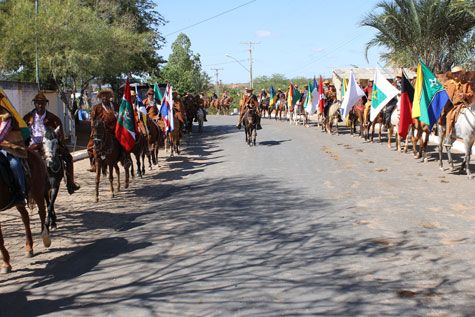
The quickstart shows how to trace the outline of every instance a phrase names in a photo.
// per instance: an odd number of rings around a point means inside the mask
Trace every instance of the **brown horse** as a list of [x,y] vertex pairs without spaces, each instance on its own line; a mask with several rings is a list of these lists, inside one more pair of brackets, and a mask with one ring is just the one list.
[[230,105],[233,101],[233,97],[229,96],[227,98],[223,99],[221,99],[218,103],[218,114],[222,111],[224,115],[229,113]]
[[357,103],[353,106],[348,115],[348,119],[351,125],[350,126],[350,130],[351,136],[354,136],[354,133],[356,133],[356,122],[359,121],[359,137],[362,138],[365,136],[364,112],[365,97],[359,99]]
[[[134,147],[132,148],[130,153],[134,155],[136,159],[137,171],[137,175],[141,178],[143,177],[141,176],[145,173],[144,162],[144,158],[147,147],[147,138],[145,134],[143,129],[140,129],[140,132],[137,133]],[[131,174],[133,178],[134,176],[134,171],[133,162],[131,165]]]
[[[42,158],[38,154],[31,150],[27,150],[27,160],[29,168],[29,175],[25,176],[28,194],[36,203],[38,207],[38,212],[41,223],[41,237],[45,247],[49,247],[51,243],[49,232],[45,222],[46,216],[45,200],[44,197],[46,189],[46,168]],[[25,253],[27,257],[33,256],[33,241],[28,213],[25,207],[21,205],[14,205],[15,194],[10,191],[3,178],[0,175],[0,210],[5,210],[11,207],[15,206],[21,215],[26,234],[26,249]],[[12,268],[10,264],[10,257],[8,252],[4,245],[3,235],[0,227],[0,250],[2,254],[2,260],[1,273],[6,273],[10,272]]]
[[174,155],[175,150],[177,154],[180,154],[180,148],[179,150],[180,140],[180,135],[179,130],[175,127],[177,127],[179,123],[177,118],[178,117],[174,116],[174,130],[170,132],[169,133],[168,138],[167,136],[168,141],[166,144],[168,143],[170,147],[170,156],[173,157]]
[[[431,132],[429,126],[425,123],[424,123],[417,119],[414,119],[414,123],[411,128],[412,131],[411,136],[412,136],[413,154],[414,158],[418,159],[423,158],[424,162],[428,162],[427,153],[427,146],[429,138]],[[419,151],[417,151],[417,144],[420,139]],[[423,133],[426,135],[422,139]]]
[[[95,177],[96,186],[95,197],[97,203],[99,200],[99,188],[101,171],[104,175],[109,168],[109,180],[110,184],[111,198],[114,198],[113,174],[113,170],[115,169],[117,177],[117,191],[120,191],[120,173],[118,164],[121,158],[121,152],[119,143],[115,137],[116,136],[106,129],[104,121],[98,118],[94,123],[92,130],[94,149],[94,154],[96,173],[96,179]],[[129,177],[128,168],[125,168],[125,188],[128,188],[129,182]]]

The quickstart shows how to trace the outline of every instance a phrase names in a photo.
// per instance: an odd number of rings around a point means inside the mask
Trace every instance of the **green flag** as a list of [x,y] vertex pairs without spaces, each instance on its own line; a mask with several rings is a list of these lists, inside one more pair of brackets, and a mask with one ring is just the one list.
[[160,91],[159,87],[157,83],[155,83],[154,88],[154,98],[159,101],[160,105],[161,104],[163,97],[160,92]]

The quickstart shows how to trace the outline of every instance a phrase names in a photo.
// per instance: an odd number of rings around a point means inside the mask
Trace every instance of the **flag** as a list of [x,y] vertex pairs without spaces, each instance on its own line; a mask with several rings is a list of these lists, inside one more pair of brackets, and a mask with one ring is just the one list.
[[300,99],[301,95],[298,90],[294,87],[292,82],[291,82],[289,94],[288,99],[289,108],[293,113],[293,108],[299,99]]
[[342,98],[343,98],[346,92],[347,88],[347,81],[345,77],[345,75],[343,78],[341,90],[342,90]]
[[134,147],[137,128],[134,116],[133,108],[131,98],[130,86],[129,82],[129,78],[127,77],[124,93],[121,104],[118,116],[118,120],[116,125],[115,134],[117,139],[127,153]]
[[160,91],[159,87],[157,83],[155,83],[154,88],[154,99],[156,99],[160,104],[162,101],[163,97]]
[[172,89],[168,84],[166,88],[165,94],[162,100],[162,104],[160,109],[160,113],[163,117],[163,118],[165,125],[165,134],[168,136],[169,133],[174,130],[174,123],[173,104]]
[[312,115],[315,113],[316,109],[316,105],[317,104],[313,103],[313,97],[312,93],[314,89],[309,80],[308,85],[308,90],[306,99],[305,104],[305,111],[311,115]]
[[272,106],[276,101],[276,97],[277,99],[273,85],[271,83],[270,93],[270,97],[269,106]]
[[376,69],[374,80],[372,95],[372,99],[370,111],[370,121],[373,121],[381,110],[398,94],[399,94],[399,90],[395,87],[389,83],[389,82],[381,73],[379,69]]
[[312,93],[312,109],[315,109],[314,112],[316,111],[318,106],[319,100],[319,89],[316,81],[316,77],[314,75],[313,84],[313,89],[311,93]]
[[401,90],[400,113],[400,117],[399,128],[398,132],[401,137],[405,139],[407,135],[409,127],[413,122],[412,115],[412,106],[414,95],[414,88],[407,78],[404,72],[402,72]]
[[322,113],[323,113],[324,109],[325,101],[326,103],[326,98],[324,92],[321,75],[320,74],[319,87],[319,98],[318,96],[319,112]]
[[4,91],[0,88],[0,93],[3,97],[0,101],[0,106],[4,108],[14,117],[18,124],[23,138],[25,142],[30,136],[30,131],[27,125],[15,108],[12,105],[10,101]]
[[450,98],[442,85],[426,65],[419,59],[419,62],[417,70],[417,76],[414,97],[412,112],[412,118],[417,118],[421,121],[429,125],[431,130],[433,125],[437,122],[443,109],[448,102],[450,102]]
[[148,134],[147,117],[147,111],[145,106],[143,103],[143,101],[140,96],[137,89],[137,86],[135,86],[136,96],[137,104],[137,108],[139,116],[140,116],[145,128],[146,133]]
[[349,117],[348,116],[349,112],[353,106],[361,97],[365,96],[364,92],[359,86],[356,82],[353,72],[350,72],[350,76],[347,90],[342,102],[341,109],[342,107],[342,114],[343,118]]

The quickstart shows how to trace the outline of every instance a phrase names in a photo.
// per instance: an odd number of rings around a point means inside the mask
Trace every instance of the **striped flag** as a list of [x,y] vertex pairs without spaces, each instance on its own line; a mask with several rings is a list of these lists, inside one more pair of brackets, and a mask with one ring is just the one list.
[[0,107],[2,107],[5,109],[14,117],[18,124],[23,138],[25,142],[30,136],[30,130],[25,122],[17,111],[12,105],[10,101],[4,91],[0,88],[0,93],[3,97],[4,98],[0,98]]
[[173,88],[168,85],[167,85],[165,93],[162,100],[162,104],[160,110],[160,114],[162,114],[165,125],[165,134],[168,136],[169,133],[174,130],[174,123],[173,104],[172,89]]
[[128,152],[135,146],[135,141],[137,130],[136,122],[135,121],[132,103],[130,87],[129,81],[129,77],[127,77],[124,93],[120,108],[118,115],[118,120],[116,125],[115,134],[117,139],[124,149]]
[[276,101],[276,97],[277,99],[273,85],[271,83],[270,93],[270,97],[269,106],[272,106]]
[[401,137],[405,139],[407,135],[410,125],[415,121],[412,118],[412,106],[414,95],[414,88],[407,78],[404,72],[402,72],[401,90],[400,113],[400,119],[399,128],[398,132]]

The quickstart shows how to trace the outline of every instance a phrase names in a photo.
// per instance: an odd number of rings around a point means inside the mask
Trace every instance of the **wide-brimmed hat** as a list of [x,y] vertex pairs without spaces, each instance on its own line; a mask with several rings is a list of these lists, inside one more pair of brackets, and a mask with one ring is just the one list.
[[402,73],[399,73],[395,76],[398,77],[402,78]]
[[465,72],[465,68],[464,70],[463,68],[459,66],[456,66],[451,69],[451,73],[460,72]]
[[325,84],[329,84],[331,83],[327,80],[326,80],[322,83]]
[[247,88],[244,90],[252,92],[254,89],[252,88]]
[[97,98],[102,98],[102,95],[108,93],[112,97],[114,96],[114,92],[109,88],[105,88],[107,89],[103,89],[98,93]]
[[34,101],[44,101],[48,102],[48,100],[44,94],[43,93],[39,93],[31,100]]

